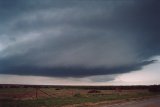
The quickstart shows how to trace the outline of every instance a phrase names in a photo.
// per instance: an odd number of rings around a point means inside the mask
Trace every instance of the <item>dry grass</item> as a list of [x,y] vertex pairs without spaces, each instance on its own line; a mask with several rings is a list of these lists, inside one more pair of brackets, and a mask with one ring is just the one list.
[[99,93],[89,93],[88,94],[89,90],[81,89],[68,89],[62,88],[64,89],[48,88],[42,88],[38,91],[37,96],[38,94],[38,99],[36,99],[36,90],[33,88],[26,88],[28,89],[22,88],[16,88],[14,89],[0,89],[0,107],[1,107],[2,102],[3,100],[3,107],[9,107],[15,105],[17,105],[14,107],[18,107],[18,105],[21,105],[21,107],[39,107],[43,106],[44,107],[59,107],[69,105],[73,105],[77,106],[81,104],[86,105],[92,105],[99,102],[103,102],[105,101],[109,102],[123,100],[127,100],[127,101],[134,98],[138,98],[155,95],[146,90],[123,90],[119,91],[115,90],[99,90]]

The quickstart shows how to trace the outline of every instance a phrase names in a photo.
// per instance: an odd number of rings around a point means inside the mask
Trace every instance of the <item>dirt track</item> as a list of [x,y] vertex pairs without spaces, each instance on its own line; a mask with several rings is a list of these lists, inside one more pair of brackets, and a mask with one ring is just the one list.
[[109,105],[103,106],[100,107],[160,107],[160,97],[156,97],[158,98],[152,98],[140,101],[134,101],[120,104],[116,104],[108,106]]

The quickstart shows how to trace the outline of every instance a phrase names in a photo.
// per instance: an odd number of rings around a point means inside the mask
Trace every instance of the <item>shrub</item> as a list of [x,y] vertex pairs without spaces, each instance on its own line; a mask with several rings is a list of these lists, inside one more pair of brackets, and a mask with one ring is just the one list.
[[88,93],[100,93],[100,91],[96,90],[89,90]]
[[79,97],[83,96],[79,93],[77,93],[73,95],[75,96],[73,97]]

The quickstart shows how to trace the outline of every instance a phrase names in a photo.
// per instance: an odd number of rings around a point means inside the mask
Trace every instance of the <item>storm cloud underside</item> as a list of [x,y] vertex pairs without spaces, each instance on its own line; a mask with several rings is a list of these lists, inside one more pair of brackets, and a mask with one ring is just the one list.
[[37,1],[29,0],[25,1],[17,0],[12,1],[8,0],[0,0],[0,73],[3,74],[32,75],[61,77],[82,77],[96,75],[102,75],[119,74],[142,69],[142,67],[155,62],[155,60],[148,60],[152,57],[160,55],[160,29],[160,2],[157,0],[127,0],[129,1],[124,0],[114,1],[109,0],[89,1],[91,0],[80,1],[76,0],[64,1],[41,0]]

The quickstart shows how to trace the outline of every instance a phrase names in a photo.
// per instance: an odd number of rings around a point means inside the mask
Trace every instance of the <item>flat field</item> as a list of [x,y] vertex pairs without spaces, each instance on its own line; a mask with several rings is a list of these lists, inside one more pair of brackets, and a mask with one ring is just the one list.
[[157,96],[160,93],[154,93],[147,90],[149,89],[128,89],[130,90],[124,89],[118,89],[116,88],[111,90],[105,89],[97,89],[93,87],[91,89],[87,88],[76,87],[72,88],[73,87],[68,88],[64,87],[49,87],[45,88],[35,87],[31,87],[23,88],[25,87],[20,87],[18,88],[0,88],[0,107],[90,107],[88,106],[94,107],[92,106],[98,107],[98,105],[105,104],[110,104],[119,102],[132,101],[130,100],[144,99],[144,98]]

